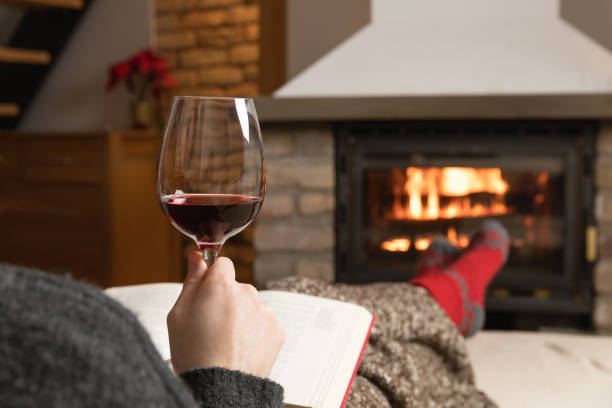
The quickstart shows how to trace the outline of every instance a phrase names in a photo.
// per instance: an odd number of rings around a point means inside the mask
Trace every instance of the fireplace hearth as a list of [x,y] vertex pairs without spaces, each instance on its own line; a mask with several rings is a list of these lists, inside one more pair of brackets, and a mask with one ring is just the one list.
[[490,328],[528,328],[530,319],[539,325],[556,325],[589,326],[592,309],[592,259],[587,247],[596,244],[587,239],[593,224],[593,176],[595,123],[588,121],[453,121],[342,123],[336,125],[336,281],[362,283],[381,281],[407,281],[411,277],[420,254],[435,237],[444,236],[460,248],[465,247],[484,219],[496,219],[506,227],[511,237],[511,250],[509,260],[492,284],[487,299]]

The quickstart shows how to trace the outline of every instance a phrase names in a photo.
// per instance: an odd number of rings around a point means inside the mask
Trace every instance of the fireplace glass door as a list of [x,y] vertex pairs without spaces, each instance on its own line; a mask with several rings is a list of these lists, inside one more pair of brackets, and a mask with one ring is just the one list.
[[363,247],[366,265],[372,268],[378,267],[408,269],[414,266],[416,260],[435,237],[444,237],[460,249],[466,248],[484,219],[497,219],[509,230],[511,238],[511,254],[505,270],[530,275],[563,274],[565,195],[563,160],[552,157],[532,157],[527,168],[521,162],[525,160],[520,157],[510,157],[499,160],[473,159],[468,162],[442,157],[428,160],[427,166],[387,167],[382,159],[378,165],[364,170],[363,190],[365,194]]
[[337,272],[339,280],[360,283],[379,281],[407,281],[411,277],[420,256],[434,238],[444,237],[460,249],[465,249],[485,219],[496,219],[510,232],[511,248],[508,261],[493,283],[489,296],[490,307],[507,310],[515,308],[547,310],[587,311],[590,300],[590,265],[585,259],[585,230],[592,222],[592,173],[590,166],[592,123],[499,122],[435,123],[346,124],[338,128],[338,235]]

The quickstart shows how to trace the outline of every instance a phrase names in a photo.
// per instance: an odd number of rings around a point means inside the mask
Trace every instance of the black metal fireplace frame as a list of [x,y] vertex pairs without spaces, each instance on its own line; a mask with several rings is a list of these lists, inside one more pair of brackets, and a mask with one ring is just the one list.
[[489,121],[475,120],[470,121],[442,121],[362,122],[338,123],[335,128],[336,144],[336,240],[336,278],[338,282],[365,283],[376,281],[405,281],[409,275],[405,272],[382,270],[365,266],[361,247],[363,235],[362,220],[364,197],[362,176],[365,169],[374,168],[382,163],[386,166],[406,167],[412,165],[405,157],[415,152],[473,157],[508,153],[528,157],[535,154],[552,153],[563,158],[566,164],[565,191],[565,209],[566,233],[564,243],[564,273],[558,276],[500,272],[494,281],[495,285],[517,289],[543,288],[553,290],[553,296],[548,299],[521,297],[487,298],[487,309],[495,311],[559,313],[590,316],[592,308],[592,279],[593,263],[585,260],[585,227],[594,224],[593,208],[594,186],[593,167],[595,151],[594,138],[597,122],[572,120],[528,120]]

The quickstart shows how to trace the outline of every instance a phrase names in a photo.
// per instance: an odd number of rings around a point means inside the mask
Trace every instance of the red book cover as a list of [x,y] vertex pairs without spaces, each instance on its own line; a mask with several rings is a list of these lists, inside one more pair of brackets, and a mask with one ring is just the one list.
[[361,361],[366,347],[371,333],[371,331],[375,321],[375,316],[373,315],[370,325],[366,334],[365,339],[358,358],[350,380],[348,385],[343,399],[340,408],[344,407],[348,397],[349,392],[353,382],[356,375]]

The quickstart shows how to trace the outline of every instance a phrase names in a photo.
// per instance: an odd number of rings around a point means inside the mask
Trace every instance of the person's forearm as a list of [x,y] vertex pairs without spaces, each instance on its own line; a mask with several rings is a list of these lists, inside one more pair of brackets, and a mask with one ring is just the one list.
[[252,408],[268,407],[273,408],[281,408],[283,400],[283,390],[281,386],[273,381],[240,372],[217,367],[192,370],[179,374],[192,390],[196,402],[203,408]]

